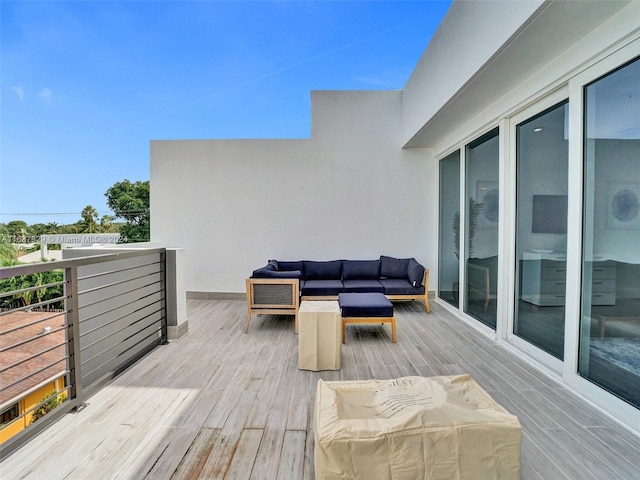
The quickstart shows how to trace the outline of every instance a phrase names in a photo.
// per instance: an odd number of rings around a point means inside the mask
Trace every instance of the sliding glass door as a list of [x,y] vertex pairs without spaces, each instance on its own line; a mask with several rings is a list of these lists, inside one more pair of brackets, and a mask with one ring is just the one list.
[[466,146],[465,165],[466,233],[464,237],[466,274],[464,311],[489,327],[496,329],[497,306],[498,248],[499,162],[499,129],[495,128]]
[[460,151],[458,150],[440,161],[439,168],[440,172],[439,199],[439,267],[438,296],[455,307],[459,307],[459,262],[460,240]]
[[579,374],[640,409],[640,58],[635,60],[584,87],[585,114],[584,133],[584,195],[582,285],[582,304],[579,353]]
[[568,147],[567,126],[568,102],[563,102],[521,123],[516,126],[516,241],[514,334],[562,361],[564,355],[565,309],[567,234],[568,178]]

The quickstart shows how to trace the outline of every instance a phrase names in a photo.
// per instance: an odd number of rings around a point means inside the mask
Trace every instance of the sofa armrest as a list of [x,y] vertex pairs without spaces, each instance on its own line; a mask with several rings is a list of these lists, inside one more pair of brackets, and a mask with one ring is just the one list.
[[244,332],[247,333],[252,313],[292,315],[296,316],[296,333],[297,331],[297,313],[299,305],[299,280],[296,278],[248,278],[246,281],[247,319]]
[[299,280],[296,278],[250,278],[246,280],[247,292],[247,302],[251,307],[270,308],[292,308],[298,306],[299,298]]
[[297,270],[295,271],[280,271],[267,268],[264,267],[253,271],[251,278],[270,279],[268,278],[277,279],[299,279],[301,276],[301,272]]
[[418,287],[422,286],[425,279],[425,275],[426,271],[425,267],[420,264],[413,257],[409,261],[407,268],[407,278],[410,284],[414,287]]

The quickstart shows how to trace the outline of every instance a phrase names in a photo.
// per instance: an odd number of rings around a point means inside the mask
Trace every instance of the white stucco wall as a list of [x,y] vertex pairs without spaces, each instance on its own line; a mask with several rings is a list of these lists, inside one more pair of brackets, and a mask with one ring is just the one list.
[[245,278],[269,259],[289,260],[372,259],[380,255],[413,256],[433,271],[436,266],[436,164],[425,149],[401,150],[401,92],[344,92],[325,91],[312,93],[312,137],[307,140],[241,140],[151,141],[151,240],[186,248],[187,290],[194,292],[243,292]]
[[431,279],[436,279],[437,166],[431,155],[439,156],[490,127],[546,91],[554,88],[613,43],[636,31],[640,2],[617,1],[571,2],[455,1],[402,92],[313,92],[312,97],[312,134],[309,140],[240,140],[152,141],[151,146],[151,194],[152,240],[187,248],[187,275],[189,291],[238,292],[244,290],[242,279],[269,258],[290,259],[374,258],[381,254],[415,256],[431,269]]

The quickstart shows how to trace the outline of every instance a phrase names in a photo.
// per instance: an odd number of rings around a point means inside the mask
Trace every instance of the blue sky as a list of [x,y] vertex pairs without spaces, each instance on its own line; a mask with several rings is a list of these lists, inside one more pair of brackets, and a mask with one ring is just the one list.
[[4,1],[0,2],[1,101],[0,134],[0,223],[22,218],[29,224],[41,222],[74,223],[85,205],[93,205],[101,215],[108,213],[104,192],[115,183],[126,178],[132,181],[149,179],[149,140],[162,139],[254,138],[308,138],[310,134],[310,91],[317,90],[402,89],[449,6],[450,1],[142,1]]

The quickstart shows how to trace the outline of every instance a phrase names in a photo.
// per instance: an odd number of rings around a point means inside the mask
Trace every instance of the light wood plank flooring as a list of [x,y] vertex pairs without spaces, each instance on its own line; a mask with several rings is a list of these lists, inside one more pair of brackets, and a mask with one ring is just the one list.
[[232,479],[313,479],[313,447],[312,414],[317,380],[383,379],[409,375],[429,376],[468,373],[501,404],[519,418],[523,427],[522,479],[640,479],[640,439],[498,345],[473,330],[433,301],[431,315],[426,314],[421,303],[395,304],[398,323],[397,344],[391,344],[389,327],[377,325],[349,325],[342,353],[342,371],[317,373],[297,370],[297,341],[291,316],[259,316],[252,319],[249,335],[242,332],[246,309],[243,301],[188,301],[190,331],[184,338],[156,349],[89,399],[82,411],[70,414],[0,464],[0,478],[5,479]]

